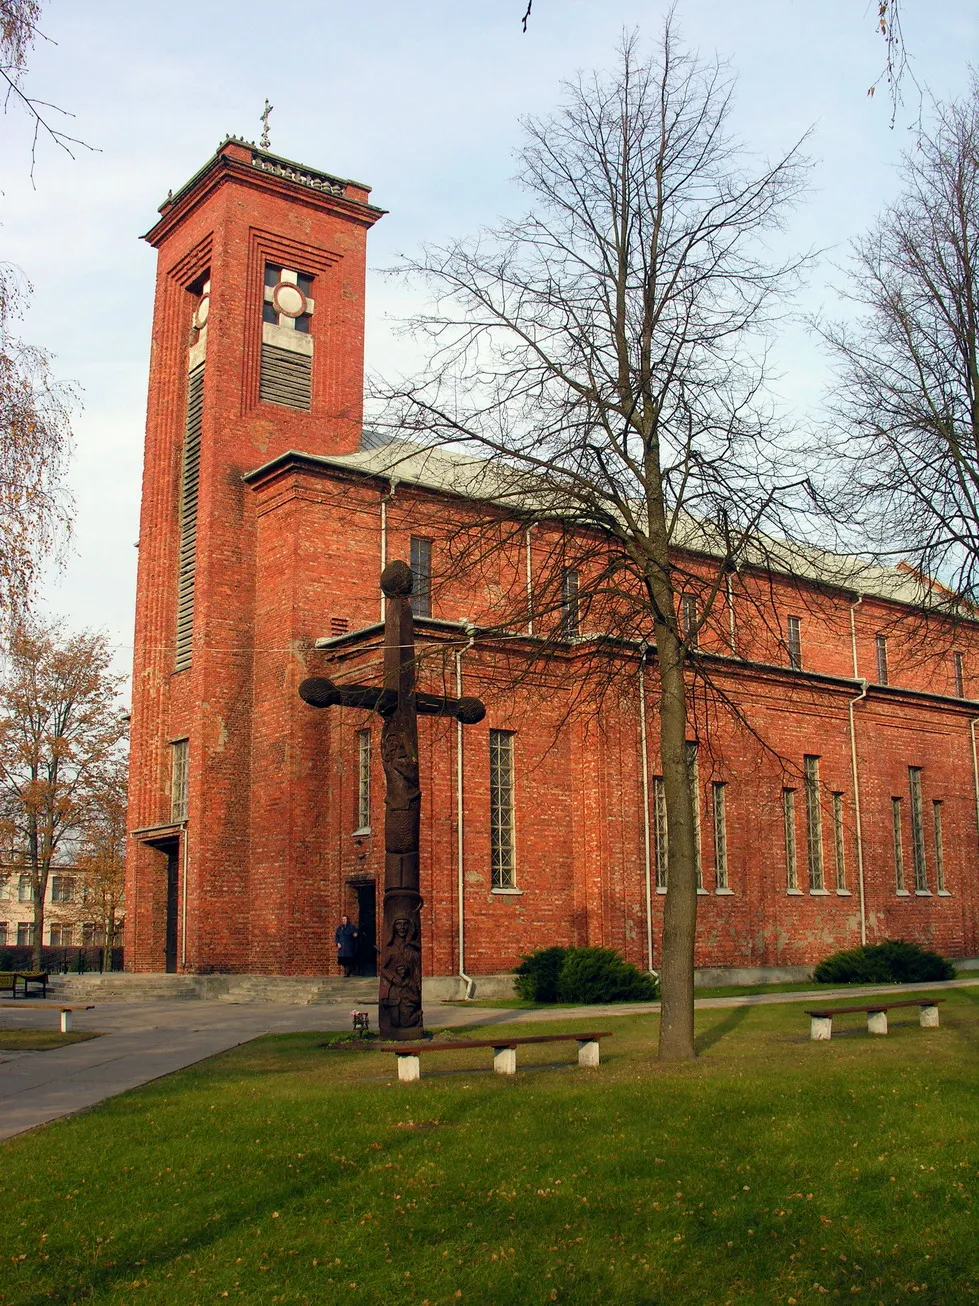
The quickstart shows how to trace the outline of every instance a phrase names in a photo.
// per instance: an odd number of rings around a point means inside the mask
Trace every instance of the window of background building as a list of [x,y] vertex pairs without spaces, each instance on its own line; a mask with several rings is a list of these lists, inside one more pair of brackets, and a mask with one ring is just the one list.
[[785,856],[786,864],[786,884],[788,892],[798,892],[798,878],[795,815],[795,790],[788,788],[783,788],[782,794]]
[[801,636],[801,618],[797,616],[788,616],[787,623],[786,640],[790,667],[797,669],[802,669]]
[[18,902],[33,902],[33,893],[32,880],[30,874],[22,873],[19,878],[18,887]]
[[712,782],[712,811],[715,863],[715,888],[719,891],[729,889],[728,870],[726,821],[726,782]]
[[576,638],[579,634],[580,625],[579,618],[579,573],[575,570],[565,568],[562,577],[560,634],[566,638]]
[[73,902],[75,895],[75,886],[73,877],[60,875],[53,875],[52,880],[51,901],[62,903]]
[[71,946],[73,942],[73,926],[69,924],[53,924],[50,927],[49,936],[50,946]]
[[35,931],[34,922],[28,923],[22,922],[17,924],[17,946],[21,947],[28,946],[33,946],[34,942]]
[[656,889],[665,893],[668,883],[668,827],[664,780],[659,776],[653,776],[654,827],[654,834],[656,865]]
[[924,893],[928,892],[921,782],[921,767],[909,767],[910,805],[915,892]]
[[836,890],[840,892],[846,892],[846,880],[844,834],[844,819],[843,794],[835,791],[832,796]]
[[807,862],[810,891],[820,892],[825,889],[819,772],[819,757],[806,754],[804,758],[804,780],[807,838]]
[[411,598],[411,609],[414,616],[430,617],[432,612],[431,597],[432,575],[432,553],[433,541],[426,537],[412,536],[410,542],[410,564],[413,575],[413,586]]
[[0,921],[0,946],[4,946],[7,945],[8,939],[8,930],[9,926],[7,921]]
[[892,835],[894,855],[896,892],[905,894],[906,890],[903,849],[902,820],[902,799],[898,797],[892,797]]
[[515,889],[514,793],[514,732],[499,730],[489,730],[490,770],[491,885],[496,889]]
[[955,695],[960,698],[965,698],[964,655],[960,652],[956,652],[953,657],[954,678],[955,686]]
[[185,822],[188,818],[189,778],[189,740],[183,739],[174,742],[171,747],[171,821],[175,824]]
[[935,855],[936,879],[936,886],[938,893],[943,894],[947,892],[945,880],[942,817],[942,809],[943,805],[940,800],[934,800],[933,805],[933,824]]
[[877,682],[886,686],[889,682],[887,644],[887,638],[882,635],[876,635],[876,644]]
[[371,732],[369,728],[357,730],[358,760],[358,786],[357,833],[369,831],[371,826],[370,803]]
[[0,900],[10,900],[12,897],[12,890],[11,877],[4,875],[0,875]]

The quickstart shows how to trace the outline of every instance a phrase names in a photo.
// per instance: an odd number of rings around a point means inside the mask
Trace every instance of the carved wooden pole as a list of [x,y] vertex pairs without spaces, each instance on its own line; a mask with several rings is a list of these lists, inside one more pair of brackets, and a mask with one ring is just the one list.
[[419,776],[413,619],[410,604],[412,574],[405,562],[390,562],[381,575],[381,587],[385,595],[384,687],[388,701],[394,704],[383,715],[381,754],[386,780],[384,836],[385,840],[385,877],[383,907],[382,943],[379,961],[379,1032],[392,1040],[423,1037],[420,911],[422,900],[419,887],[419,846],[421,798]]
[[419,870],[420,794],[417,728],[417,713],[454,718],[465,725],[478,723],[485,717],[485,707],[477,698],[451,698],[415,693],[416,674],[411,606],[412,572],[405,562],[389,563],[380,577],[385,596],[384,685],[338,685],[324,677],[310,677],[299,685],[299,696],[315,709],[336,706],[376,711],[383,719],[381,754],[386,782],[385,805],[385,870],[381,948],[379,964],[379,1030],[387,1039],[404,1040],[424,1037],[421,995],[422,977],[420,919],[421,898]]

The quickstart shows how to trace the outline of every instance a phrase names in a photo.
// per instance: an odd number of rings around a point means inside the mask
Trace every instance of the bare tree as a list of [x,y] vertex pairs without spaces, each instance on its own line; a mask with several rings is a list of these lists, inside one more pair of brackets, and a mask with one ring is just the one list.
[[94,148],[53,125],[60,119],[71,118],[72,114],[52,103],[28,94],[24,86],[28,54],[39,39],[45,39],[38,26],[42,8],[41,0],[0,0],[0,92],[5,113],[14,104],[19,105],[27,114],[33,126],[30,175],[33,182],[39,140],[44,136],[73,158],[73,147]]
[[[660,744],[669,828],[669,878],[662,952],[661,1057],[693,1056],[693,954],[696,913],[695,822],[687,737],[688,694],[697,641],[731,568],[764,522],[778,517],[786,487],[772,477],[771,414],[765,400],[765,332],[781,310],[802,262],[773,259],[765,243],[803,187],[806,165],[796,146],[771,163],[751,158],[729,132],[733,79],[726,68],[683,51],[668,18],[654,55],[641,57],[636,37],[624,41],[615,70],[582,77],[566,86],[563,106],[550,118],[526,121],[519,176],[533,206],[528,214],[466,242],[427,250],[407,267],[435,292],[437,309],[413,325],[433,346],[430,367],[418,381],[388,388],[388,421],[426,442],[455,444],[482,459],[482,479],[466,483],[470,505],[482,494],[498,517],[546,523],[554,538],[552,575],[536,579],[534,604],[559,615],[569,599],[561,590],[570,565],[576,573],[575,607],[609,635],[603,647],[637,646],[657,669]],[[678,598],[691,573],[682,548],[698,552],[696,617],[684,613]]]
[[882,557],[902,555],[973,605],[979,600],[979,80],[974,80],[970,94],[961,101],[935,105],[932,123],[921,131],[903,161],[903,194],[884,211],[868,234],[854,244],[843,297],[859,310],[855,321],[821,328],[839,368],[830,403],[837,422],[835,450],[841,520],[854,525]]
[[44,562],[64,544],[70,523],[71,502],[64,485],[64,474],[71,446],[70,412],[75,398],[71,385],[57,382],[51,375],[49,354],[20,340],[11,325],[21,312],[29,285],[10,268],[0,265],[0,628],[4,628],[25,609]]
[[34,907],[34,967],[39,970],[48,878],[65,843],[92,828],[104,806],[105,794],[118,770],[121,747],[128,726],[117,696],[123,679],[110,673],[111,653],[105,637],[97,632],[68,635],[59,627],[23,622],[13,635],[0,684],[0,832],[7,846],[6,862],[30,876]]

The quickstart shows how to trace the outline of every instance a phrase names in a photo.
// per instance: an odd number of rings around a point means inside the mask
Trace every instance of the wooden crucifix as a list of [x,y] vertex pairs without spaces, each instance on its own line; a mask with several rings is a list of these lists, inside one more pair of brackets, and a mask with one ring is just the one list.
[[299,685],[300,698],[313,707],[339,706],[373,710],[382,717],[381,755],[385,776],[385,872],[382,936],[379,964],[379,1032],[386,1038],[405,1040],[424,1037],[421,989],[422,984],[419,875],[420,791],[416,714],[452,717],[464,724],[475,724],[485,717],[484,703],[474,698],[450,698],[417,693],[413,621],[410,604],[413,576],[408,564],[396,560],[385,567],[379,584],[386,597],[383,686],[339,685],[324,677],[307,678]]

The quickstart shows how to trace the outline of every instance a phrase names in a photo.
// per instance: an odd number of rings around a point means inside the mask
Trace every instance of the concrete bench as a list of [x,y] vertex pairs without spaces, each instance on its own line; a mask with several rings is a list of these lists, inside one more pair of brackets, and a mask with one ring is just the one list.
[[433,1041],[414,1041],[379,1045],[377,1050],[395,1053],[399,1080],[403,1082],[415,1082],[421,1078],[420,1055],[432,1052],[448,1052],[479,1048],[493,1048],[493,1068],[497,1074],[512,1075],[516,1074],[516,1048],[521,1045],[574,1041],[578,1047],[578,1065],[584,1067],[598,1067],[600,1063],[600,1039],[612,1036],[608,1031],[580,1033],[509,1037],[500,1037],[483,1040]]
[[919,1007],[919,1022],[922,1027],[939,1027],[938,1005],[945,999],[922,998],[887,1002],[873,1002],[868,1004],[806,1010],[811,1019],[810,1036],[811,1040],[829,1040],[832,1035],[833,1016],[854,1013],[866,1013],[869,1034],[886,1035],[888,1031],[887,1011],[904,1007]]
[[62,1033],[72,1032],[73,1020],[72,1012],[80,1010],[84,1011],[94,1009],[94,1004],[60,1004],[56,1002],[43,1002],[19,1001],[17,1005],[18,1010],[29,1009],[55,1011],[60,1012],[60,1028]]
[[28,997],[28,986],[40,987],[42,997],[46,997],[46,993],[49,976],[47,972],[14,972],[0,972],[0,992],[10,992],[15,999],[17,998],[17,988],[18,982],[22,984],[24,997]]

